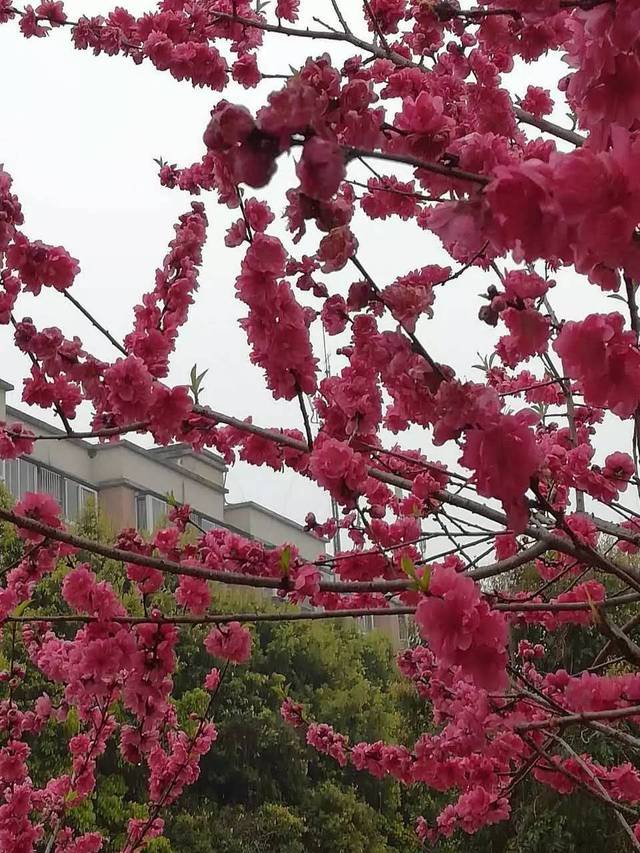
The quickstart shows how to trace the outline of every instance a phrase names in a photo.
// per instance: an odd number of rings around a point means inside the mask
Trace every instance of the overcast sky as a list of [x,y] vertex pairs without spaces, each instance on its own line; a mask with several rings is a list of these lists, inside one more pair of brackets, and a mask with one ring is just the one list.
[[[202,133],[219,94],[180,83],[145,62],[141,67],[122,57],[97,57],[72,48],[68,31],[55,31],[46,39],[23,39],[14,22],[0,26],[0,79],[3,83],[0,161],[11,174],[25,214],[24,231],[30,238],[65,247],[80,261],[81,271],[72,292],[120,340],[132,327],[132,307],[152,285],[155,268],[161,263],[177,217],[191,206],[189,194],[160,187],[154,156],[184,166],[200,159],[203,152]],[[234,298],[233,285],[243,250],[223,247],[224,232],[236,214],[216,204],[214,194],[204,194],[210,227],[196,304],[174,354],[169,382],[187,383],[191,365],[209,369],[203,400],[212,407],[266,426],[302,426],[297,403],[274,402],[264,385],[261,371],[249,364],[247,342],[237,323],[245,307]],[[437,294],[434,320],[423,320],[418,333],[434,358],[452,365],[464,378],[481,378],[471,369],[476,352],[489,353],[497,332],[478,322],[479,295],[490,282],[483,273],[473,269]],[[359,257],[380,284],[427,263],[448,263],[437,239],[407,223],[374,222],[357,215],[353,225],[360,242]],[[281,476],[239,464],[228,477],[231,500],[256,500],[300,521],[310,508],[322,516],[328,503],[311,484],[294,475]],[[16,315],[33,317],[37,326],[59,325],[67,336],[80,335],[87,349],[110,361],[115,355],[106,341],[57,293],[45,290],[40,297],[21,296]],[[565,274],[553,298],[559,314],[578,318],[594,310],[619,310],[621,303],[607,302],[596,288],[586,288],[574,274]],[[332,45],[267,35],[261,70],[282,73]],[[21,379],[28,371],[26,360],[12,345],[9,328],[0,326],[0,376],[17,385],[8,402],[20,405]],[[562,72],[559,58],[551,58],[544,67],[518,67],[509,84],[512,91],[522,96],[529,81],[551,87]],[[277,216],[284,210],[284,190],[292,184],[292,161],[281,158],[278,176],[270,187],[255,194],[269,200]],[[263,102],[274,83],[267,80],[252,92],[230,88],[224,95],[254,107]],[[74,2],[64,3],[69,17],[107,11],[112,7]],[[333,23],[329,0],[313,0],[313,13]],[[350,277],[339,274],[327,279],[331,292],[345,291]],[[419,430],[400,438],[406,447],[428,446]],[[152,4],[135,0],[126,5],[134,14],[153,9]],[[322,357],[319,323],[314,325],[314,340]],[[455,463],[454,450],[434,456]],[[607,444],[620,434],[620,425],[609,430]],[[33,414],[52,421],[51,414],[34,409]],[[562,104],[556,111],[558,120],[566,124]],[[328,338],[331,351],[344,342]],[[344,362],[333,355],[334,369]],[[317,240],[312,233],[309,250]]]

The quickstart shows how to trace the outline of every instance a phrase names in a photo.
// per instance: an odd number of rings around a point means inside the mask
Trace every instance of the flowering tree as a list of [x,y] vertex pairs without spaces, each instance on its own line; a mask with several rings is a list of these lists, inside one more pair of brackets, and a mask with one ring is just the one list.
[[[162,0],[158,9],[137,19],[120,7],[106,16],[69,20],[60,1],[22,8],[0,0],[0,21],[30,39],[67,29],[74,48],[130,58],[217,93],[236,83],[264,94],[258,111],[215,94],[199,162],[181,167],[160,162],[161,184],[238,211],[224,243],[241,254],[235,288],[252,357],[274,398],[300,408],[300,430],[256,425],[246,410],[220,413],[197,385],[168,385],[169,362],[197,291],[208,217],[201,199],[181,216],[152,290],[139,296],[129,335],[118,341],[95,316],[89,319],[114,347],[112,361],[97,360],[72,333],[19,319],[19,302],[50,287],[88,316],[72,290],[80,264],[68,251],[33,238],[8,172],[0,172],[0,317],[31,364],[22,399],[57,415],[69,440],[80,436],[113,442],[126,433],[150,434],[161,445],[176,440],[313,480],[344,510],[338,520],[307,517],[307,527],[323,538],[343,527],[351,541],[348,548],[310,564],[288,542],[269,550],[224,529],[183,537],[191,523],[189,506],[173,507],[169,525],[148,541],[125,529],[109,547],[68,531],[53,498],[31,493],[0,515],[24,540],[23,556],[3,571],[0,617],[13,642],[0,711],[0,848],[91,853],[104,843],[97,834],[76,835],[68,815],[93,792],[100,757],[113,740],[126,760],[148,768],[148,815],[130,822],[124,852],[138,851],[163,832],[162,813],[198,775],[198,761],[216,742],[214,702],[222,674],[214,667],[203,684],[212,697],[205,714],[182,726],[171,700],[177,638],[195,624],[211,626],[204,645],[213,658],[238,664],[252,654],[248,624],[259,614],[216,615],[211,582],[273,589],[294,603],[310,601],[316,610],[278,618],[319,618],[377,613],[414,615],[424,645],[401,654],[400,669],[433,708],[433,726],[412,746],[350,742],[326,720],[310,720],[294,695],[283,703],[283,718],[303,729],[309,746],[369,773],[456,794],[432,826],[417,816],[416,830],[424,842],[508,819],[511,794],[528,775],[562,794],[582,789],[614,810],[634,849],[640,849],[640,775],[631,762],[606,767],[565,739],[567,729],[595,731],[636,751],[640,745],[640,648],[632,639],[640,593],[640,573],[629,558],[640,548],[640,363],[637,283],[640,278],[640,88],[640,3],[633,0],[490,0],[472,9],[450,0],[369,0],[329,4],[330,22],[310,18],[318,4],[278,0],[272,8],[242,0]],[[438,295],[472,277],[491,278],[477,320],[503,330],[478,382],[471,365],[459,375],[425,342],[438,316]],[[438,236],[452,264],[399,270],[395,281],[380,281],[358,254],[369,220],[398,219]],[[70,770],[37,788],[29,774],[30,745],[48,723],[63,723],[72,710],[80,728],[69,740]],[[582,672],[545,671],[544,658],[559,625],[596,626],[604,637],[596,661]],[[569,73],[555,86],[575,117],[572,130],[551,122],[552,93],[534,85],[517,94],[508,81],[515,64],[534,62],[562,50]],[[301,68],[263,74],[260,51],[265,36],[306,40],[314,54]],[[80,559],[81,552],[120,562],[139,596],[136,608]],[[57,613],[29,614],[40,584],[63,560],[66,567]],[[14,423],[1,425],[0,458],[28,455],[43,438]],[[339,340],[340,370],[322,377],[310,335],[316,326]],[[559,316],[553,305],[554,277],[572,270],[573,316]],[[540,581],[533,593],[514,593],[500,580],[534,564]],[[512,625],[541,625],[546,642],[509,644]],[[52,686],[36,698],[25,687],[25,669],[35,667]],[[72,425],[81,402],[91,405],[91,428],[81,432]],[[584,292],[599,297],[600,310],[583,317],[579,305]],[[283,198],[272,180],[278,169],[291,176]],[[613,430],[620,438],[615,453],[602,450]],[[456,319],[442,315],[455,337]],[[284,227],[273,215],[285,206]]]

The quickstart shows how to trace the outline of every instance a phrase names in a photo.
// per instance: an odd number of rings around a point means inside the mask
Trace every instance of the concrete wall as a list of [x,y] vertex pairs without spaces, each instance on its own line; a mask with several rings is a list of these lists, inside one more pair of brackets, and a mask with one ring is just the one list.
[[0,421],[6,421],[6,392],[13,390],[13,386],[9,383],[4,381],[5,380],[0,379]]
[[[66,440],[40,441],[35,443],[33,452],[30,457],[34,461],[39,462],[86,484],[95,487],[95,483],[91,453],[91,446],[82,441]],[[57,430],[44,428],[39,424],[36,428],[31,420],[8,408],[8,415],[11,422],[19,422],[38,434],[56,436],[60,434]]]
[[221,485],[209,482],[202,477],[178,465],[172,460],[164,461],[128,442],[113,444],[96,447],[93,463],[94,480],[101,489],[107,486],[125,485],[143,492],[150,492],[162,497],[171,492],[179,503],[187,503],[196,511],[222,521],[224,510],[224,493]]
[[374,630],[378,630],[385,634],[389,639],[394,650],[399,650],[401,647],[401,642],[399,620],[397,616],[373,616]]
[[321,554],[326,553],[323,543],[313,537],[299,525],[253,502],[245,502],[238,504],[226,504],[224,518],[226,522],[246,531],[256,538],[273,545],[288,543],[296,546],[305,559],[314,560]]
[[[194,511],[272,545],[288,542],[298,547],[305,559],[313,560],[325,552],[324,545],[309,534],[298,524],[253,502],[232,505],[226,503],[224,482],[227,469],[221,457],[207,451],[199,455],[186,445],[180,444],[146,450],[127,440],[102,444],[67,438],[36,442],[31,459],[97,490],[99,504],[115,529],[136,526],[136,493],[150,493],[162,498],[171,492],[179,503],[188,503]],[[0,379],[0,419],[20,422],[39,435],[64,436],[63,431],[46,423],[26,412],[6,406],[5,394],[13,387]]]
[[154,448],[148,453],[154,458],[173,463],[214,485],[224,489],[225,474],[227,469],[223,459],[217,455],[207,451],[196,454],[188,445],[178,444],[165,447]]
[[136,493],[134,489],[123,485],[100,488],[98,500],[100,509],[108,519],[114,531],[130,527],[136,527],[136,506],[135,501]]

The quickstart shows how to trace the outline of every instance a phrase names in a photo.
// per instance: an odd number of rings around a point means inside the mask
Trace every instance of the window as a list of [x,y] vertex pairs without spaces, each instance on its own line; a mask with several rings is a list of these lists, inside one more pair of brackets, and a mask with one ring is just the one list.
[[18,500],[22,499],[27,492],[43,492],[52,496],[62,508],[64,516],[68,521],[75,521],[92,500],[95,504],[97,495],[96,491],[81,484],[76,481],[50,469],[36,464],[26,459],[21,458],[14,460],[6,461],[4,467],[4,478],[7,489]]
[[155,530],[165,522],[168,511],[168,503],[164,500],[148,494],[141,493],[136,496],[136,523],[139,530],[151,532]]
[[9,460],[5,464],[5,482],[8,489],[15,498],[19,500],[28,492],[34,492],[38,491],[38,469],[36,465],[24,459]]
[[364,632],[369,632],[373,630],[375,626],[374,625],[374,615],[366,615],[361,617],[362,623],[362,628]]
[[68,478],[65,482],[65,515],[68,520],[76,520],[91,505],[96,503],[96,492]]
[[147,496],[143,494],[136,495],[136,527],[140,530],[148,530],[147,513],[147,502],[146,500]]
[[43,492],[53,497],[62,508],[64,505],[64,500],[63,479],[61,475],[45,468],[40,468],[38,474],[38,491]]
[[150,509],[149,516],[151,524],[151,529],[155,530],[157,528],[166,520],[168,509],[168,505],[166,501],[153,496],[149,496]]
[[196,521],[205,532],[215,529],[220,526],[216,522],[206,517],[200,516]]
[[399,628],[399,637],[401,648],[408,648],[411,643],[411,627],[409,617],[405,615],[398,616]]

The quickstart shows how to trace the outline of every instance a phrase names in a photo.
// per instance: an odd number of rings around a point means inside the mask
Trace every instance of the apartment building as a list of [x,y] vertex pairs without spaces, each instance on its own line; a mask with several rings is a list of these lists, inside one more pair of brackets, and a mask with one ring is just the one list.
[[[296,546],[304,559],[313,560],[326,553],[325,544],[306,532],[302,525],[252,501],[228,503],[225,484],[227,467],[221,456],[206,450],[195,453],[186,443],[146,449],[124,438],[116,442],[100,444],[80,439],[66,439],[63,431],[35,417],[28,412],[8,405],[5,397],[14,387],[0,378],[0,421],[18,422],[48,439],[36,442],[33,454],[26,458],[0,462],[0,477],[16,499],[30,491],[43,491],[54,496],[62,508],[67,521],[73,522],[91,501],[98,506],[116,530],[132,526],[143,532],[152,531],[166,516],[168,509],[167,495],[172,495],[177,501],[191,505],[194,519],[204,529],[223,527],[271,546],[285,541]],[[396,648],[404,644],[406,624],[395,617],[374,617],[360,619],[362,630],[378,629],[387,634]]]

